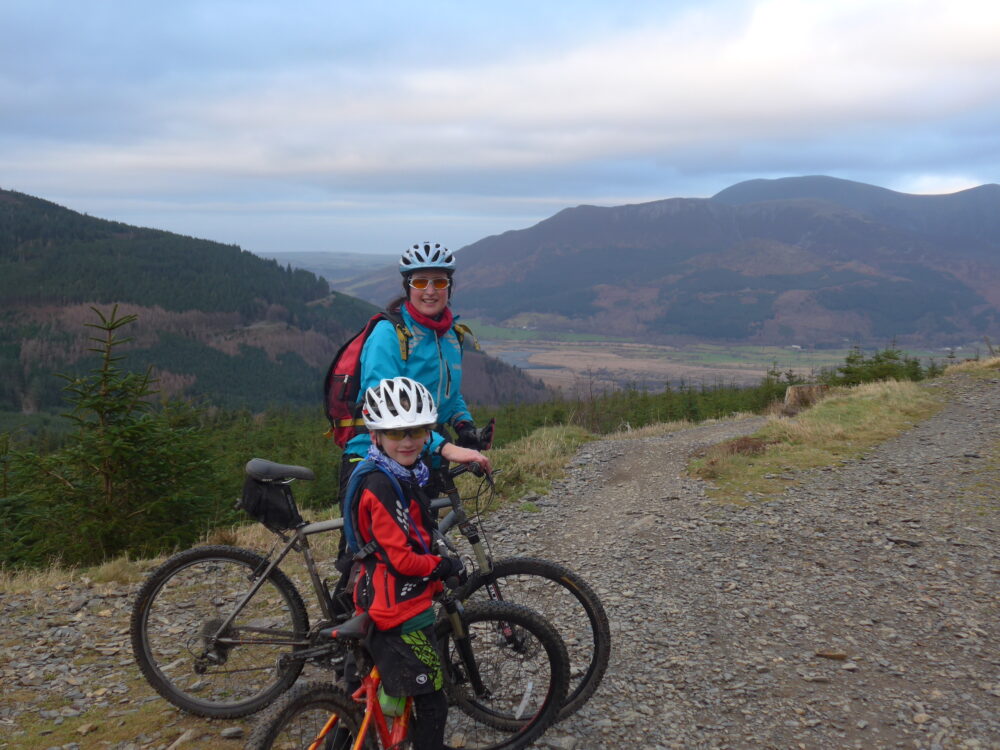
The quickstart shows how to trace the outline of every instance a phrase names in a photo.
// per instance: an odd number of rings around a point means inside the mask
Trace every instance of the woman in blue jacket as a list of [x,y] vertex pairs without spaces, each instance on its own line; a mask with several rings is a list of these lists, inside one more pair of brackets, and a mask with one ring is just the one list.
[[[479,451],[489,445],[491,437],[476,429],[461,392],[462,368],[462,344],[454,328],[454,317],[449,306],[455,266],[454,254],[437,243],[420,243],[408,248],[401,256],[399,270],[402,275],[404,296],[390,304],[389,310],[399,314],[411,335],[408,344],[408,357],[403,358],[395,324],[384,319],[375,326],[365,343],[361,355],[361,393],[387,379],[403,376],[413,379],[426,387],[437,404],[439,424],[448,424],[457,432],[458,444],[452,443],[441,433],[434,433],[424,453],[432,457],[439,455],[449,462],[462,463],[476,462],[486,471],[491,469],[489,459]],[[367,433],[353,437],[344,448],[340,480],[342,494],[354,466],[364,458],[371,442]]]

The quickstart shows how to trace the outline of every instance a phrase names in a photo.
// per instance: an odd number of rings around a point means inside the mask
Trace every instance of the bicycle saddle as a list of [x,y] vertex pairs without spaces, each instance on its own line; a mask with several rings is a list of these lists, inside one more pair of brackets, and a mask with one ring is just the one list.
[[327,638],[338,640],[355,639],[361,639],[366,635],[370,627],[371,619],[369,613],[361,613],[339,625],[322,629],[317,632],[320,639]]
[[290,479],[315,480],[315,474],[311,469],[299,466],[281,464],[258,458],[254,458],[247,462],[245,469],[246,474],[257,480],[268,481]]

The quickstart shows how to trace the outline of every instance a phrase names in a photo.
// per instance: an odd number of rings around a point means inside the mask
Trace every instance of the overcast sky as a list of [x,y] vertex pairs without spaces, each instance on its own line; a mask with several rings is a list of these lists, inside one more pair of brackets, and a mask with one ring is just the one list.
[[762,0],[506,2],[501,3],[262,0],[141,2],[130,0],[0,0],[0,187],[29,193],[96,216],[232,243],[261,254],[299,249],[396,253],[416,240],[430,239],[456,249],[485,236],[531,225],[570,205],[614,205],[677,197],[707,197],[742,179],[823,173],[907,192],[942,193],[1000,180],[1000,3],[995,0]]

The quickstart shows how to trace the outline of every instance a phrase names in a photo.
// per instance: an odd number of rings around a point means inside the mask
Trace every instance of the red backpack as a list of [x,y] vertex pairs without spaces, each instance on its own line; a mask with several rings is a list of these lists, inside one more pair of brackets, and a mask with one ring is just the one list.
[[388,320],[395,326],[403,362],[408,358],[411,333],[405,325],[398,311],[382,311],[372,316],[362,330],[344,344],[333,358],[324,380],[324,401],[326,414],[331,425],[325,437],[332,437],[337,445],[343,448],[350,439],[364,430],[364,422],[361,416],[361,406],[359,400],[361,353],[364,345],[375,326],[383,320]]
[[[376,325],[385,319],[394,325],[399,343],[401,359],[405,362],[409,354],[409,342],[413,335],[406,326],[398,309],[382,311],[373,315],[361,331],[345,343],[335,355],[324,379],[324,399],[325,411],[331,425],[325,436],[333,438],[337,445],[343,448],[350,439],[365,430],[359,398],[361,376],[360,371],[361,352],[367,339]],[[471,336],[471,329],[463,323],[455,323],[453,327],[461,347],[467,334]],[[479,349],[479,345],[473,335],[474,348]]]

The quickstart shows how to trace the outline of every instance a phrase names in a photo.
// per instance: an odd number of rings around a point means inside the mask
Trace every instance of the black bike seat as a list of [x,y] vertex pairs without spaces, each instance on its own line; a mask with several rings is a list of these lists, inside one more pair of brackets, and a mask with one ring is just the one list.
[[339,625],[321,629],[317,634],[322,638],[328,638],[337,640],[360,639],[366,635],[370,627],[371,619],[369,613],[361,613]]
[[268,481],[290,479],[315,480],[315,474],[311,469],[300,466],[281,464],[258,458],[254,458],[247,462],[245,469],[246,474],[257,480]]

